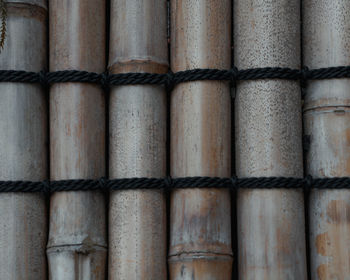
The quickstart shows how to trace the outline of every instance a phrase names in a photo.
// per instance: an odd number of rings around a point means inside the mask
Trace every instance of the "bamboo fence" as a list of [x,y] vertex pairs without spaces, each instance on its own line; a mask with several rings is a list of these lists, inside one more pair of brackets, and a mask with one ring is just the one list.
[[[300,79],[257,79],[231,82],[227,80],[197,80],[173,85],[145,84],[103,87],[92,82],[63,82],[44,87],[36,83],[2,82],[0,72],[0,191],[3,181],[37,181],[52,180],[144,178],[219,177],[282,177],[303,178],[307,175],[317,178],[350,177],[350,80],[345,78],[300,81]],[[49,279],[59,280],[174,279],[260,280],[289,279],[350,280],[350,189],[315,189],[305,192],[300,188],[252,189],[196,188],[187,185],[167,192],[162,189],[113,190],[105,193],[99,190],[67,191],[45,194],[24,192],[0,192],[0,280]],[[0,0],[0,70],[52,71],[74,70],[113,74],[138,73],[169,74],[196,69],[247,69],[267,67],[285,67],[293,69],[350,66],[350,0],[87,0]],[[309,147],[303,146],[303,133],[309,140]]]

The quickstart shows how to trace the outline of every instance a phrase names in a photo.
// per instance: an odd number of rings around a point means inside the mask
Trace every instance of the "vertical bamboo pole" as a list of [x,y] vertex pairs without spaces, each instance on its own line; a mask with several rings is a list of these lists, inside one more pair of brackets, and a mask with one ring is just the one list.
[[[47,157],[47,117],[46,94],[40,85],[28,84],[0,83],[0,180],[30,180],[37,181],[47,179],[48,172]],[[46,271],[45,245],[47,237],[47,218],[45,198],[42,194],[14,193],[1,193],[0,198],[0,280],[45,279]],[[46,27],[47,9],[45,1],[32,0],[14,1],[7,0],[5,4],[7,8],[7,33],[4,48],[0,54],[0,66],[2,70],[16,70],[39,71],[46,68]]]
[[[271,176],[303,177],[302,153],[301,98],[299,83],[295,81],[275,80],[261,80],[238,82],[235,105],[236,137],[236,169],[238,177]],[[239,268],[240,279],[306,279],[306,263],[303,194],[301,190],[291,190],[278,189],[274,190],[240,190],[237,197]],[[283,67],[300,68],[300,0],[254,0],[250,1],[234,0],[234,25],[235,65],[239,68],[266,67]]]
[[[209,81],[202,81],[181,84],[176,86],[171,96],[171,173],[174,177],[197,176],[217,176],[221,177],[230,176],[231,168],[230,148],[231,142],[231,111],[229,86],[227,82]],[[169,266],[171,279],[231,279],[232,263],[231,230],[230,215],[230,194],[229,190],[207,189],[179,189],[172,192],[171,199]],[[231,1],[227,0],[182,0],[173,0],[171,4],[171,66],[173,72],[197,68],[212,68],[229,69],[231,60],[230,47],[231,39]]]
[[[116,87],[111,90],[110,101],[110,178],[134,177],[164,177],[166,173],[166,94],[163,86],[126,86]],[[166,279],[166,203],[163,191],[155,190],[126,190],[111,192],[110,199],[109,222],[109,241],[110,245],[109,264],[109,279]],[[139,72],[166,73],[168,68],[167,29],[167,13],[165,0],[111,0],[111,23],[109,69],[111,73]]]
[[[309,81],[308,85],[304,108],[305,133],[311,136],[311,142],[310,149],[307,155],[307,173],[315,177],[327,177],[350,176],[350,94],[350,81],[346,79],[336,79],[338,80]],[[350,279],[350,190],[313,190],[310,195],[309,214],[310,227],[311,269],[312,279]],[[350,65],[350,54],[349,49],[350,39],[349,35],[350,25],[350,2],[346,0],[335,1],[327,0],[304,0],[303,11],[303,52],[305,65],[313,68],[346,65]]]
[[[51,180],[84,178],[89,179],[97,178],[105,175],[105,98],[102,89],[97,85],[72,83],[52,85],[50,95],[50,130]],[[53,194],[51,198],[49,239],[47,249],[50,279],[105,279],[106,261],[106,230],[105,203],[103,193],[88,191],[86,192],[62,192]],[[50,71],[74,69],[98,72],[104,72],[105,65],[105,1],[85,0],[51,0],[50,5]]]

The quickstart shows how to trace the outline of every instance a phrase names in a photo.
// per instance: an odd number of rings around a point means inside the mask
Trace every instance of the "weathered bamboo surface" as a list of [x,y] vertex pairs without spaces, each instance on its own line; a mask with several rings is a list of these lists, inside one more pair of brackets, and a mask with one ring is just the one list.
[[[105,175],[105,96],[99,85],[72,83],[54,84],[50,92],[50,133],[51,141],[50,146],[51,180],[65,179],[89,179],[98,178]],[[105,279],[107,254],[105,199],[102,193],[90,191],[86,192],[64,192],[56,193],[51,196],[50,215],[50,229],[47,249],[50,279]],[[50,0],[50,71],[73,69],[97,72],[103,72],[105,68],[105,45],[106,41],[105,26],[105,1],[85,0],[74,1],[64,0]]]
[[[166,94],[163,86],[126,86],[116,87],[111,90],[110,101],[110,151],[109,174],[111,178],[138,177],[164,177],[166,173]],[[110,198],[109,221],[109,242],[110,246],[109,263],[109,279],[166,279],[167,275],[166,262],[166,203],[163,191],[155,190],[127,190],[111,192]],[[111,0],[111,22],[109,68],[111,73],[140,72],[166,73],[168,69],[167,24],[166,0]]]
[[[207,81],[178,84],[171,95],[171,175],[175,177],[196,176],[230,176],[231,170],[231,100],[228,82]],[[231,228],[231,196],[229,190],[209,189],[179,189],[173,191],[171,195],[170,224],[170,238],[169,259],[170,279],[231,279],[232,263]],[[203,0],[173,0],[171,4],[171,68],[173,72],[197,68],[210,68],[229,69],[231,62],[231,0]]]
[[[30,180],[37,181],[47,179],[48,172],[47,155],[47,115],[46,94],[40,85],[35,85],[11,83],[0,83],[0,180]],[[45,245],[47,238],[47,208],[43,194],[3,193],[0,196],[0,279],[9,280],[28,280],[45,279],[46,273]],[[39,71],[47,67],[46,25],[47,13],[46,1],[35,1],[31,0],[13,1],[7,0],[6,4],[7,8],[7,33],[4,48],[0,54],[0,64],[2,70],[16,70]]]
[[[311,139],[310,149],[307,155],[307,173],[315,177],[335,177],[350,176],[350,108],[350,81],[346,79],[335,79],[337,80],[308,81],[304,110],[305,134],[310,135]],[[310,241],[311,252],[310,257],[310,267],[312,279],[350,279],[350,190],[313,190],[310,195],[309,209]],[[305,0],[303,6],[303,46],[304,64],[310,67],[326,67],[350,64],[350,54],[349,49],[350,39],[349,35],[350,25],[350,2],[346,0],[335,1],[327,0]]]
[[[238,177],[277,176],[303,177],[302,153],[302,143],[301,100],[300,87],[298,81],[272,80],[238,82],[235,105],[236,151],[236,171]],[[302,190],[239,190],[237,200],[238,239],[239,261],[239,279],[307,279],[304,221],[304,202]],[[300,68],[300,0],[254,0],[250,1],[234,0],[234,54],[235,64],[238,68],[269,67],[283,67]]]

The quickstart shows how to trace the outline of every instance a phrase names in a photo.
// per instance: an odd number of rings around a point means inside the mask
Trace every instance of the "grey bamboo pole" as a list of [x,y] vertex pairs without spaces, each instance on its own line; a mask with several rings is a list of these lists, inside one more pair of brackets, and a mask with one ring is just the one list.
[[[295,81],[278,80],[240,81],[237,86],[235,106],[236,150],[236,171],[238,177],[272,176],[303,177],[302,152],[301,98],[299,82]],[[306,279],[306,258],[304,220],[304,202],[302,190],[291,190],[277,189],[275,190],[239,190],[237,200],[237,209],[239,264],[239,279]],[[234,53],[235,65],[239,68],[268,67],[283,67],[300,68],[300,0],[254,0],[250,1],[234,0]]]
[[[116,87],[111,90],[110,101],[110,151],[109,174],[111,178],[136,177],[164,177],[166,173],[166,95],[164,87],[145,85],[143,86],[126,86]],[[163,191],[155,190],[126,190],[111,192],[110,197],[109,222],[109,242],[110,246],[109,263],[109,279],[166,279],[166,203]],[[111,22],[109,68],[111,73],[140,72],[166,73],[168,68],[167,27],[167,13],[165,0],[111,0]]]
[[[47,179],[48,171],[46,138],[47,140],[47,110],[45,93],[40,85],[19,84],[11,83],[0,83],[0,180],[25,180],[38,181]],[[45,243],[47,238],[47,212],[45,198],[42,194],[14,193],[1,193],[0,198],[0,278],[5,280],[32,279],[44,279],[46,275]],[[2,70],[16,70],[39,71],[46,68],[46,27],[47,9],[45,1],[6,1],[7,15],[6,27],[7,31],[4,48],[0,54],[0,66]]]
[[[74,83],[54,84],[50,92],[50,131],[51,141],[50,145],[51,171],[51,180],[70,179],[94,179],[105,175],[105,98],[102,90],[98,85]],[[106,249],[106,219],[104,194],[97,192],[89,191],[85,192],[64,192],[56,193],[51,196],[50,219],[50,229],[47,249],[50,279],[105,279],[107,254]],[[85,0],[50,0],[50,71],[72,69],[99,72],[105,71],[105,1]]]
[[[346,79],[335,79],[337,80],[308,81],[304,109],[304,116],[305,134],[310,136],[311,142],[310,149],[307,155],[307,173],[315,177],[335,177],[350,176],[350,151],[349,147],[350,139],[350,81]],[[310,245],[311,251],[310,258],[312,279],[350,279],[350,190],[313,190],[310,195],[309,208]],[[349,35],[350,25],[350,2],[346,0],[333,1],[329,0],[303,0],[303,53],[305,65],[314,68],[346,65],[350,65],[350,54],[349,49],[350,39]]]
[[[230,176],[231,168],[231,121],[231,100],[228,82],[207,81],[178,84],[171,95],[171,175],[175,177],[196,176],[217,176],[221,177]],[[231,279],[232,263],[231,230],[231,217],[230,192],[226,190],[212,189],[178,189],[171,193],[169,266],[170,272],[170,279]],[[197,68],[210,68],[229,69],[231,62],[231,1],[227,0],[173,0],[171,4],[171,68],[173,72]]]
[[[0,180],[25,180],[38,181],[47,179],[48,172],[47,155],[47,117],[46,94],[41,86],[32,84],[0,83]],[[40,194],[18,193],[1,193],[0,198],[0,279],[7,280],[33,280],[46,278],[46,267],[45,248],[47,237],[47,209],[44,196]],[[45,69],[47,65],[46,26],[47,12],[46,1],[31,0],[13,1],[7,0],[5,4],[7,8],[7,34],[4,47],[0,54],[0,69],[5,70],[16,70],[39,71]]]

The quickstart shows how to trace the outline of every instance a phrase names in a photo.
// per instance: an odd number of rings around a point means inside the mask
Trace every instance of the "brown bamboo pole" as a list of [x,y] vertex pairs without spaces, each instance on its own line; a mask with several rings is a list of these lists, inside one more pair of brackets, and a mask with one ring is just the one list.
[[[230,148],[231,132],[231,112],[229,86],[227,82],[209,81],[201,81],[177,85],[171,95],[171,175],[175,177],[198,176],[217,176],[221,177],[230,176],[231,168]],[[209,189],[179,189],[172,192],[171,198],[170,221],[170,240],[169,259],[170,279],[231,279],[232,263],[230,208],[230,194],[229,190]],[[173,72],[197,68],[210,68],[229,69],[231,60],[230,48],[231,28],[231,1],[225,0],[183,0],[173,0],[171,4],[171,67]]]
[[[240,81],[237,86],[235,106],[236,138],[236,171],[238,177],[270,176],[303,177],[302,152],[301,98],[299,82],[295,81],[278,80]],[[306,279],[306,262],[303,194],[301,190],[275,189],[277,190],[239,190],[237,200],[238,243],[239,255],[239,279]],[[271,67],[283,67],[300,68],[300,0],[254,0],[250,1],[234,0],[234,38],[235,64],[238,68]]]
[[[311,137],[310,149],[307,155],[307,173],[315,177],[335,177],[350,176],[350,151],[349,147],[350,137],[350,81],[346,79],[335,79],[337,80],[308,81],[304,109],[305,133]],[[310,255],[312,279],[350,279],[350,190],[313,190],[310,195],[309,208],[310,242],[311,253]],[[314,68],[346,65],[350,65],[350,54],[349,49],[350,39],[349,35],[350,25],[350,2],[346,0],[335,1],[327,0],[303,0],[303,53],[305,65]]]
[[[145,85],[143,86],[126,86],[116,87],[111,90],[110,101],[110,157],[109,174],[111,178],[138,177],[164,177],[166,173],[166,95],[164,87]],[[110,246],[109,263],[109,279],[166,279],[166,203],[163,191],[155,190],[126,190],[111,192],[110,197],[109,224],[109,242]],[[166,73],[168,68],[167,27],[167,13],[165,0],[111,0],[111,22],[109,68],[111,73],[139,72]]]
[[[47,116],[46,95],[41,85],[12,83],[0,83],[0,180],[25,180],[38,181],[46,179],[48,174],[47,153]],[[47,210],[44,196],[40,194],[18,193],[1,193],[0,201],[0,280],[45,279],[46,273],[45,245],[47,237]],[[31,0],[13,1],[7,0],[5,4],[7,9],[7,18],[6,22],[7,34],[4,47],[0,54],[0,70],[16,70],[39,71],[45,69],[47,65],[46,54],[46,26],[47,12],[46,1]]]
[[[94,179],[105,175],[105,98],[102,90],[98,85],[73,83],[53,84],[50,93],[50,136],[51,180],[70,179]],[[103,193],[88,191],[86,192],[62,192],[53,194],[51,198],[49,239],[47,247],[50,279],[105,279],[106,261],[106,226],[105,203]],[[105,1],[85,0],[50,0],[50,71],[72,69],[99,72],[105,71]]]

